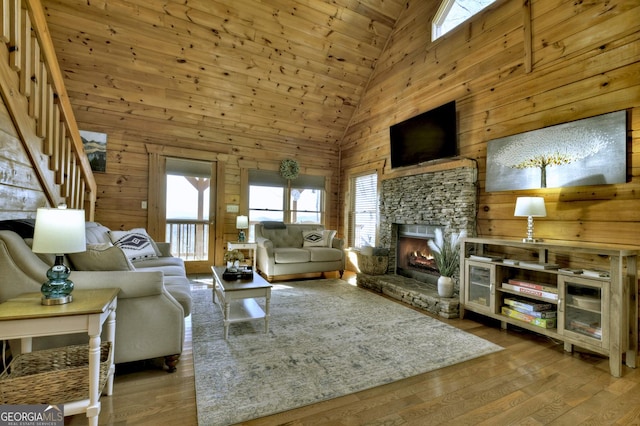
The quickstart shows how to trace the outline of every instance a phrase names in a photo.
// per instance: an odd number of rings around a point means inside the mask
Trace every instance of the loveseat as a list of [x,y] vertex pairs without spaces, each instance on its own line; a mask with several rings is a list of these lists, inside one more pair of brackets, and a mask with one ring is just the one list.
[[258,271],[269,281],[287,275],[293,275],[339,271],[341,278],[345,268],[344,240],[336,237],[336,230],[325,230],[322,225],[306,224],[285,224],[281,222],[263,222],[255,225],[255,236],[257,247],[256,259]]
[[[184,318],[190,314],[191,306],[190,284],[186,274],[182,259],[170,256],[167,243],[152,243],[154,254],[147,254],[133,261],[119,246],[111,244],[109,229],[95,222],[86,222],[87,252],[66,255],[65,263],[73,269],[69,278],[74,282],[75,289],[120,288],[116,313],[115,363],[120,363],[164,357],[169,372],[174,371],[183,347],[185,332]],[[20,229],[0,230],[0,302],[26,292],[38,292],[54,259],[50,256],[33,253],[30,247],[31,239],[27,227],[20,225]],[[33,339],[33,350],[86,342],[86,334]],[[13,353],[19,353],[19,341],[11,342]],[[1,224],[0,229],[13,229]]]

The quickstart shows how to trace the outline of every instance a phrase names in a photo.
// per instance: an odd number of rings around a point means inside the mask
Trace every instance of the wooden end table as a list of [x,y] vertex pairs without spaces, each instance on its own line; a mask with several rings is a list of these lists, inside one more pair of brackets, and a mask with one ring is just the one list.
[[256,267],[257,261],[256,262],[257,254],[257,243],[253,242],[245,242],[229,241],[227,244],[227,249],[230,251],[235,249],[240,250],[249,250],[252,260],[254,273],[256,271]]
[[22,352],[31,352],[33,337],[78,333],[87,332],[89,339],[89,399],[64,403],[64,416],[86,412],[89,425],[98,425],[98,418],[101,408],[99,398],[101,392],[99,388],[101,335],[102,327],[106,322],[106,341],[112,342],[108,378],[105,386],[107,395],[111,395],[113,391],[115,326],[115,314],[119,289],[76,290],[73,293],[73,301],[67,304],[46,306],[41,305],[41,293],[25,293],[0,304],[0,339],[21,339]]
[[[213,295],[213,302],[220,305],[224,319],[224,339],[228,339],[228,331],[230,323],[249,321],[259,319],[264,319],[264,332],[267,333],[269,328],[270,309],[271,285],[267,281],[254,271],[252,279],[240,280],[224,280],[223,275],[226,268],[223,266],[211,266],[214,278]],[[255,299],[265,297],[265,307],[264,312]]]

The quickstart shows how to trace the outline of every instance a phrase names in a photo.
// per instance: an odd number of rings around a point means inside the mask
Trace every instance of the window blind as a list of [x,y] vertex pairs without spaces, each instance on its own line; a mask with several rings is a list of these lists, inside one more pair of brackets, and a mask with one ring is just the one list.
[[378,199],[377,190],[377,173],[354,177],[353,181],[354,193],[353,202],[352,217],[351,221],[353,224],[350,234],[351,240],[351,245],[355,247],[371,246],[375,246],[376,242],[377,216],[377,204]]
[[166,158],[166,174],[173,175],[210,178],[211,176],[212,166],[210,162],[201,161],[176,158]]
[[[287,180],[282,177],[278,171],[258,170],[251,169],[249,172],[249,184],[255,186],[288,187]],[[325,176],[299,175],[298,178],[291,181],[291,187],[301,189],[314,189],[325,190]]]

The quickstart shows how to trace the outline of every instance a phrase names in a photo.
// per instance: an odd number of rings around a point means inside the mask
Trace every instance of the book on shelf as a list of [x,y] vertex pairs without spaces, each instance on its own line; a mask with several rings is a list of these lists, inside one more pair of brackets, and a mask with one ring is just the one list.
[[559,265],[554,263],[540,262],[521,261],[519,266],[523,266],[535,269],[546,270],[558,269]]
[[579,319],[570,319],[569,324],[569,330],[577,332],[592,337],[600,339],[602,338],[602,329],[600,323],[592,323]]
[[509,308],[526,315],[528,315],[532,317],[546,319],[553,319],[557,318],[557,310],[537,311],[529,312],[531,311],[526,311],[517,307],[509,306]]
[[524,313],[528,313],[532,315],[538,312],[544,312],[546,311],[556,313],[556,305],[549,303],[539,302],[527,299],[506,297],[503,302],[514,309]]
[[517,279],[509,279],[508,282],[510,284],[528,288],[544,291],[552,293],[558,293],[557,287],[539,283]]
[[545,298],[551,300],[558,300],[558,294],[530,288],[514,285],[507,283],[503,283],[502,288],[523,294],[524,295],[528,295]]
[[517,311],[507,306],[503,306],[501,309],[502,314],[509,317],[543,328],[554,328],[556,325],[556,318],[539,318],[526,314]]
[[498,256],[484,255],[476,255],[472,254],[468,257],[472,260],[489,261],[498,261],[502,260],[502,258]]
[[562,272],[572,274],[582,274],[584,270],[580,269],[568,268],[561,268],[560,267],[559,272]]
[[584,269],[582,272],[583,275],[593,277],[597,277],[608,278],[611,276],[610,275],[609,271],[596,269]]

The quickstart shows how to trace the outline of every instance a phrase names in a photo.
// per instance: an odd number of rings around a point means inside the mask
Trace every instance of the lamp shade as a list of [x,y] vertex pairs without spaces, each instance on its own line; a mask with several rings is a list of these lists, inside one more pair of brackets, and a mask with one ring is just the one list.
[[61,254],[81,252],[86,251],[85,224],[85,214],[84,210],[60,208],[39,208],[36,213],[36,217],[32,251],[36,253]]
[[518,197],[516,201],[514,216],[533,217],[546,217],[546,210],[544,201],[544,197]]
[[248,217],[246,216],[240,215],[242,216],[237,216],[236,223],[236,228],[239,229],[248,229],[249,227]]

